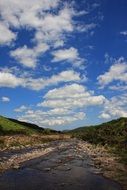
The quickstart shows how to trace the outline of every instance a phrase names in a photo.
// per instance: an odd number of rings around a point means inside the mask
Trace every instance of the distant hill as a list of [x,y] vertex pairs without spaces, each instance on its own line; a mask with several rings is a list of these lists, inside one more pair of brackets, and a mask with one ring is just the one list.
[[23,134],[27,135],[40,133],[45,134],[59,133],[57,131],[50,129],[48,129],[42,128],[34,124],[20,121],[16,120],[17,119],[8,118],[1,116],[0,117],[0,135],[10,135],[19,134]]
[[97,144],[101,144],[103,145],[107,144],[113,146],[111,145],[122,146],[127,146],[127,118],[118,118],[120,119],[113,120],[109,122],[98,125],[97,126],[83,127],[72,130],[68,133],[70,133],[74,136],[82,139],[91,143]]

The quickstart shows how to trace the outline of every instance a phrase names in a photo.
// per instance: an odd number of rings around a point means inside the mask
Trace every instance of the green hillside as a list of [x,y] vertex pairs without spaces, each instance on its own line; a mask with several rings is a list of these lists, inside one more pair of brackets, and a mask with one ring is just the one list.
[[37,131],[44,134],[49,134],[60,133],[62,132],[58,131],[48,128],[43,128],[38,126],[38,125],[31,123],[25,122],[10,118],[8,118],[9,120],[21,125],[25,126],[26,129],[26,127],[35,131]]
[[43,130],[44,132],[44,128],[41,128],[35,124],[21,121],[15,119],[9,118],[7,119],[17,124],[19,124],[31,129],[37,130],[42,132]]
[[0,116],[0,135],[16,134],[27,134],[25,135],[36,133],[45,131],[44,130],[44,129],[37,126],[33,124],[25,123],[15,120],[6,118],[2,116]]
[[54,130],[46,128],[45,129],[38,126],[37,125],[25,122],[22,122],[14,119],[8,118],[6,118],[2,116],[0,116],[0,135],[9,135],[22,134],[26,135],[35,134],[44,134],[49,135],[47,134],[52,134],[61,133],[59,132],[58,132]]
[[71,131],[70,131],[74,136],[82,138],[84,140],[88,141],[92,143],[98,144],[99,143],[103,145],[108,144],[112,145],[114,144],[121,145],[125,144],[126,146],[127,140],[127,118],[121,118],[119,119],[110,121],[110,122],[105,123],[95,126],[87,127],[83,127],[75,129]]
[[7,149],[7,150],[25,148],[23,147],[32,146],[39,144],[45,143],[56,140],[63,139],[69,137],[66,135],[65,137],[60,131],[56,131],[48,128],[42,128],[34,124],[25,122],[19,121],[15,119],[8,118],[1,116],[0,117],[0,150]]
[[110,147],[115,150],[115,152],[119,153],[122,157],[125,157],[125,161],[127,162],[127,118],[121,118],[116,120],[115,120],[95,126],[85,127],[78,128],[70,131],[73,137],[76,137],[89,142],[98,145],[96,144],[104,145]]

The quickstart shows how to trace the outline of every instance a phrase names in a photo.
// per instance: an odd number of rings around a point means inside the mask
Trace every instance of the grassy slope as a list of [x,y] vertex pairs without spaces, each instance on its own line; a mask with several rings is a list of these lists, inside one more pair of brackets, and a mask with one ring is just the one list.
[[42,133],[43,131],[43,134],[51,134],[56,133],[60,133],[62,132],[51,129],[47,128],[42,128],[36,125],[37,124],[29,123],[25,122],[16,120],[11,118],[8,118],[9,120],[19,124],[22,125],[23,125],[31,129],[33,129],[37,131]]
[[44,131],[44,128],[41,128],[35,124],[31,123],[29,123],[17,120],[16,119],[8,118],[8,120],[9,120],[17,124],[18,124],[28,127],[28,128],[37,130]]
[[127,118],[122,118],[115,120],[95,126],[87,127],[83,127],[75,129],[69,132],[75,137],[77,137],[84,140],[94,144],[97,144],[106,145],[110,147],[117,153],[121,156],[123,160],[127,162]]
[[31,127],[31,128],[25,125],[23,125],[14,121],[11,121],[10,119],[0,116],[0,135],[13,134],[24,134],[28,135],[29,134],[36,133],[37,131],[37,130]]
[[21,122],[17,120],[3,117],[4,116],[0,116],[0,135],[7,135],[22,134],[28,135],[38,133],[45,134],[49,134],[56,133],[56,131],[54,130],[47,129],[41,128],[34,124],[23,122]]
[[0,150],[6,150],[23,148],[29,146],[33,146],[47,142],[62,139],[60,140],[70,138],[70,136],[66,135],[65,135],[59,131],[56,131],[51,129],[45,128],[41,128],[34,124],[23,122],[13,119],[7,118],[0,116]]

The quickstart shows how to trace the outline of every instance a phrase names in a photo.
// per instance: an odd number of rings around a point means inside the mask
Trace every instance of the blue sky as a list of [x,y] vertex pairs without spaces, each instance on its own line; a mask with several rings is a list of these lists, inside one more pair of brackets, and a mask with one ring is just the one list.
[[0,3],[0,84],[0,114],[8,117],[12,117],[21,120],[35,123],[42,127],[47,127],[60,130],[65,129],[69,129],[81,126],[95,124],[107,121],[115,118],[127,116],[127,58],[126,54],[127,48],[127,2],[124,0],[111,1],[107,0],[70,0],[66,1],[58,0],[32,0],[28,1],[10,0],[1,0]]

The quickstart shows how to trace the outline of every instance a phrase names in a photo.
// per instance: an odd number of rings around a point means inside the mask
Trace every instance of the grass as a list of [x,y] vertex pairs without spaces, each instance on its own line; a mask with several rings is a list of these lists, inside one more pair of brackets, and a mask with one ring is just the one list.
[[88,127],[83,127],[75,129],[69,132],[70,134],[71,132],[72,137],[75,137],[91,143],[96,145],[100,144],[101,145],[107,146],[113,153],[117,154],[121,157],[121,161],[127,164],[127,118],[120,118],[120,119],[109,121],[111,122],[104,123],[100,125]]
[[23,122],[14,119],[8,118],[6,118],[2,116],[0,116],[0,148],[1,150],[5,149],[16,148],[21,148],[27,146],[34,146],[34,145],[48,142],[56,140],[65,139],[69,137],[68,135],[65,135],[59,131],[56,131],[51,129],[45,128],[41,128],[34,124]]
[[46,128],[45,129],[38,126],[34,124],[23,122],[13,119],[2,117],[4,116],[0,116],[0,135],[12,135],[21,134],[25,135],[40,134],[46,135],[60,133],[59,130],[57,133],[57,131]]
[[30,146],[29,147],[41,144],[46,143],[53,141],[60,140],[64,140],[70,138],[70,136],[68,135],[60,134],[44,135],[39,134],[35,135],[21,135],[17,134],[19,135],[12,135],[14,136],[10,135],[12,136],[5,135],[0,137],[0,150],[6,150],[15,149],[19,149]]
[[36,130],[25,126],[9,120],[10,119],[8,119],[4,117],[0,116],[0,135],[10,135],[23,134],[28,135],[32,134],[36,132]]

